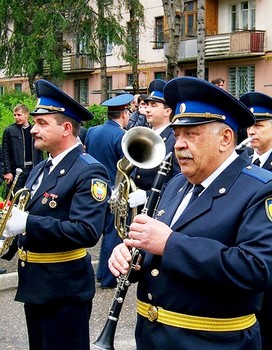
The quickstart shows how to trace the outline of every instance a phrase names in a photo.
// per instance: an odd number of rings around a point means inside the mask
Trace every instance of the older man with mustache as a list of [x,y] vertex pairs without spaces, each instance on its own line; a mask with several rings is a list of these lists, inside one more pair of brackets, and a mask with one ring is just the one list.
[[140,213],[130,226],[129,238],[115,248],[109,260],[109,267],[115,276],[126,273],[131,259],[130,247],[138,247],[142,253],[142,260],[133,273],[132,280],[138,281],[137,298],[137,314],[136,337],[137,349],[228,350],[261,349],[261,342],[259,325],[255,315],[261,308],[264,292],[271,284],[272,261],[271,246],[272,232],[271,228],[272,214],[272,174],[251,164],[247,151],[240,155],[236,154],[236,134],[239,129],[249,127],[255,123],[254,117],[248,108],[228,93],[203,80],[190,77],[179,77],[168,82],[163,90],[166,103],[176,112],[172,124],[176,140],[175,151],[182,171],[167,184],[153,219]]

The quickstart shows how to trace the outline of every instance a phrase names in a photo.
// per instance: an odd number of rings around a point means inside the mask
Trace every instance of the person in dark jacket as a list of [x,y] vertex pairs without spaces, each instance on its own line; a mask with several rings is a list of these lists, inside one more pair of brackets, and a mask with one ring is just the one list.
[[15,176],[17,168],[21,168],[23,171],[19,177],[15,189],[15,191],[23,187],[30,172],[37,164],[43,160],[43,152],[35,148],[31,131],[32,127],[29,122],[29,111],[26,105],[20,104],[13,108],[13,114],[16,122],[4,129],[2,142],[3,162],[3,177],[7,184],[11,184]]
[[3,258],[10,259],[15,247],[18,252],[19,258],[18,269],[19,281],[15,300],[24,303],[28,332],[30,350],[90,350],[89,323],[95,289],[95,280],[91,257],[86,248],[94,246],[98,242],[103,230],[107,204],[110,194],[109,178],[106,168],[94,158],[84,152],[83,146],[78,143],[77,137],[81,121],[93,118],[90,112],[54,85],[46,80],[37,80],[36,85],[36,93],[39,98],[38,104],[32,114],[35,123],[31,131],[36,148],[49,152],[49,158],[36,166],[31,172],[26,183],[31,192],[31,197],[26,206],[26,211],[13,207],[11,216],[6,225],[4,236],[17,238],[17,247],[14,243]]
[[[130,114],[130,104],[133,99],[133,95],[129,94],[122,94],[103,102],[102,105],[108,107],[108,118],[104,124],[88,128],[85,140],[86,148],[86,152],[88,153],[101,162],[108,170],[111,181],[111,187],[114,188],[116,178],[118,161],[123,158],[123,151],[121,145],[123,136],[126,133],[125,128],[128,122]],[[121,242],[121,238],[118,235],[114,223],[114,216],[108,205],[105,226],[102,238],[97,275],[97,279],[103,289],[110,288],[115,288],[116,284],[116,280],[109,270],[107,264],[108,259],[114,247]]]
[[[272,172],[272,98],[265,94],[257,92],[250,92],[240,96],[240,101],[244,103],[253,113],[256,120],[255,124],[248,128],[247,129],[248,136],[251,137],[250,145],[254,151],[251,157],[252,163],[262,168]],[[265,293],[261,312],[257,315],[260,324],[262,339],[262,350],[272,350],[272,287]]]
[[129,238],[115,248],[109,260],[109,267],[116,277],[127,272],[131,258],[130,247],[141,249],[142,259],[131,277],[134,281],[138,280],[137,295],[137,309],[136,342],[138,350],[161,349],[169,350],[184,349],[221,350],[261,349],[260,327],[256,317],[261,309],[264,293],[272,284],[272,256],[271,252],[272,232],[271,228],[272,214],[272,174],[252,164],[247,152],[243,152],[240,156],[236,153],[237,129],[253,126],[255,120],[254,116],[246,106],[227,92],[202,79],[190,77],[179,77],[171,80],[165,85],[164,96],[167,103],[175,112],[172,124],[175,135],[175,150],[181,170],[180,174],[170,180],[163,193],[154,218],[141,214],[136,216],[130,227]]
[[131,113],[126,129],[127,130],[131,129],[132,127],[141,126],[150,127],[146,119],[146,110],[147,104],[145,100],[148,96],[147,94],[140,94],[137,99],[137,105],[136,110]]

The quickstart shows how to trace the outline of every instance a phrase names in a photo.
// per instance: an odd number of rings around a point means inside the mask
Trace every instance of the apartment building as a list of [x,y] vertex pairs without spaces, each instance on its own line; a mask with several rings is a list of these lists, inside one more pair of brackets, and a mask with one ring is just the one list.
[[[272,96],[272,29],[269,18],[272,11],[272,1],[268,0],[205,0],[205,25],[206,29],[205,50],[205,78],[210,81],[218,76],[225,80],[225,89],[237,97],[248,91],[259,91]],[[162,0],[141,0],[145,10],[145,26],[139,28],[139,41],[134,45],[139,45],[139,84],[141,91],[146,91],[149,84],[154,78],[164,78],[166,69],[165,51],[167,47],[167,37]],[[62,87],[67,93],[84,105],[99,104],[101,100],[100,89],[100,68],[98,63],[92,61],[84,53],[76,56],[76,45],[73,39],[67,37],[68,46],[63,55],[63,70],[67,76]],[[180,76],[188,75],[196,76],[197,58],[197,0],[184,0],[184,7],[182,37],[179,47],[178,63]],[[131,66],[121,58],[120,52],[122,48],[108,43],[107,60],[108,90],[109,96],[125,91],[131,91],[132,77]],[[22,77],[15,77],[7,80],[2,73],[0,77],[0,95],[7,86],[16,89],[26,89],[27,85]],[[129,20],[129,13],[122,13],[124,26],[128,26]]]

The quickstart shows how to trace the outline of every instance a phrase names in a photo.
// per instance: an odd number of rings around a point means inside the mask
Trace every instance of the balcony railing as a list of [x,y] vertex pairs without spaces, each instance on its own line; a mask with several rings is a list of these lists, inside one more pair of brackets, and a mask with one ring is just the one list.
[[[210,36],[205,37],[205,58],[219,58],[234,57],[248,55],[264,54],[265,50],[265,31],[238,31],[230,33],[221,34]],[[195,37],[194,39],[190,39],[181,41],[180,46],[179,57],[179,61],[184,61],[189,60],[196,59],[197,55],[197,41]]]
[[[67,74],[70,73],[76,73],[93,71],[94,69],[94,61],[90,59],[90,58],[86,55],[65,54],[64,55],[62,59],[62,66],[63,72]],[[48,74],[49,72],[49,66],[45,60],[44,65],[44,74]]]

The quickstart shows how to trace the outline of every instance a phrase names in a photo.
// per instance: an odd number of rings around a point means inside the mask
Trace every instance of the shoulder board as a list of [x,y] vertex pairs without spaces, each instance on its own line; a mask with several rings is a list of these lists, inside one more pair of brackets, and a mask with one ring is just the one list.
[[99,163],[96,159],[89,154],[87,153],[83,153],[81,154],[80,154],[79,158],[83,160],[85,162],[89,164],[98,163]]
[[242,172],[243,173],[250,176],[255,178],[259,180],[264,183],[266,183],[272,180],[272,172],[269,171],[260,167],[254,165],[250,165],[243,169]]

